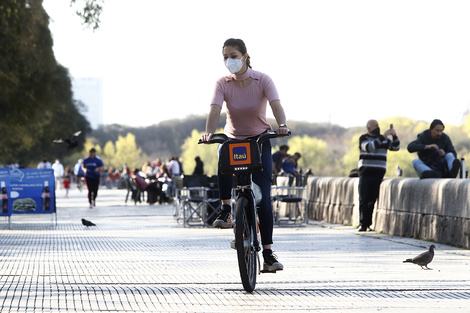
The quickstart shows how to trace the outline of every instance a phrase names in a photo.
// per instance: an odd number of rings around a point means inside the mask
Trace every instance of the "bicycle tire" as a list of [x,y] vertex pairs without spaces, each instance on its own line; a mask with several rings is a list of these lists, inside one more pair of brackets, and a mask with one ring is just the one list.
[[254,223],[254,219],[252,215],[252,210],[249,199],[244,196],[240,196],[236,204],[236,235],[235,233],[238,262],[240,275],[244,289],[248,292],[252,292],[255,288],[256,284],[257,268],[257,254],[256,247],[254,247],[254,242],[257,235],[256,229]]

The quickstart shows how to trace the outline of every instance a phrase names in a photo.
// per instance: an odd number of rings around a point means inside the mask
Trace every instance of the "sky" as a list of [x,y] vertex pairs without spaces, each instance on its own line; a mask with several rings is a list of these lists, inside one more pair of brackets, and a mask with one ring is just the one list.
[[126,0],[105,0],[100,29],[95,32],[85,28],[66,0],[45,0],[43,4],[51,19],[50,26],[54,41],[54,53],[59,63],[68,68],[73,78],[100,77],[103,83],[104,124],[116,123],[132,126],[149,126],[166,120],[208,114],[216,80],[229,73],[223,64],[222,45],[227,38],[241,38],[246,42],[253,69],[268,74],[276,84],[288,121],[327,122],[347,127],[365,125],[368,119],[382,119],[401,116],[429,122],[436,118],[442,119],[445,124],[461,124],[463,116],[470,108],[470,1],[397,0],[391,1],[371,0],[367,1],[341,0],[247,0],[230,1],[210,0]]

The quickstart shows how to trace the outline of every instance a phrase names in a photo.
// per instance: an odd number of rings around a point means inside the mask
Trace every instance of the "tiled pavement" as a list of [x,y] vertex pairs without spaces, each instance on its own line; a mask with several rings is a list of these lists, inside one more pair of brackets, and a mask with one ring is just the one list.
[[[96,208],[88,209],[85,194],[72,189],[70,199],[64,199],[61,191],[57,191],[58,205],[57,225],[52,225],[50,216],[13,215],[11,231],[5,220],[0,226],[0,312],[308,312],[470,312],[470,251],[438,244],[435,259],[429,266],[434,270],[421,270],[418,266],[401,261],[425,250],[429,243],[413,239],[388,236],[371,232],[358,234],[352,227],[314,222],[302,227],[275,227],[274,250],[285,267],[284,271],[273,274],[260,274],[255,292],[251,294],[244,292],[240,282],[235,251],[228,246],[232,238],[231,231],[206,228],[185,228],[173,219],[171,206],[124,205],[125,190],[108,190],[101,188]],[[79,221],[83,217],[95,222],[97,227],[86,228]]]

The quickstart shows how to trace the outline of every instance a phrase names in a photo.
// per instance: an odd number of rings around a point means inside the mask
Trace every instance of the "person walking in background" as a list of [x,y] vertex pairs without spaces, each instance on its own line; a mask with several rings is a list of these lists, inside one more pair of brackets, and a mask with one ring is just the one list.
[[104,168],[104,165],[101,159],[96,155],[96,151],[94,147],[89,150],[89,156],[83,160],[82,164],[82,168],[85,173],[85,179],[88,190],[88,199],[90,207],[96,206],[96,199],[99,187],[101,172]]
[[[284,110],[280,102],[277,90],[271,78],[265,74],[251,69],[250,58],[244,42],[240,39],[232,39],[225,40],[222,51],[225,64],[231,75],[220,78],[217,82],[211,104],[210,111],[206,124],[206,132],[201,136],[201,141],[208,141],[216,130],[220,117],[222,107],[225,101],[227,117],[224,132],[228,137],[238,139],[257,138],[260,134],[273,129],[267,121],[266,112],[268,101],[279,127],[276,132],[282,135],[287,135],[289,130],[286,124],[286,118]],[[271,272],[282,270],[283,266],[272,253],[271,246],[273,242],[273,212],[271,202],[272,168],[273,164],[270,140],[266,140],[262,146],[262,159],[263,171],[252,173],[253,182],[259,186],[262,194],[262,198],[259,209],[259,224],[263,249],[264,270]],[[222,204],[222,211],[217,217],[213,224],[214,227],[223,228],[232,228],[231,209],[232,183],[232,175],[223,175],[219,172],[218,177],[220,197]]]
[[79,159],[75,165],[74,168],[74,175],[75,173],[77,187],[81,193],[83,182],[82,180],[85,174],[82,168],[82,165],[83,159]]
[[68,196],[70,188],[71,181],[69,176],[67,175],[66,175],[63,180],[63,185],[65,192],[65,198],[68,198]]
[[45,156],[42,161],[37,165],[37,169],[48,169],[52,168],[51,164]]
[[417,152],[419,158],[413,160],[413,167],[420,178],[456,178],[460,168],[461,164],[457,157],[456,151],[449,136],[443,132],[445,127],[442,121],[438,119],[432,121],[429,129],[418,134],[417,139],[408,144],[407,148],[410,153]]
[[60,162],[57,158],[52,166],[53,171],[54,169],[55,184],[57,189],[60,189],[60,187],[62,183],[62,178],[63,178],[65,173],[63,165]]
[[204,164],[198,155],[195,159],[196,164],[195,168],[193,172],[193,175],[204,175]]
[[395,131],[392,127],[381,135],[379,125],[376,120],[369,120],[366,125],[367,133],[363,134],[359,139],[359,147],[360,153],[358,166],[359,174],[359,206],[360,220],[359,231],[367,231],[372,224],[372,216],[376,200],[379,196],[380,186],[386,171],[387,151],[398,151],[400,148],[400,142]]

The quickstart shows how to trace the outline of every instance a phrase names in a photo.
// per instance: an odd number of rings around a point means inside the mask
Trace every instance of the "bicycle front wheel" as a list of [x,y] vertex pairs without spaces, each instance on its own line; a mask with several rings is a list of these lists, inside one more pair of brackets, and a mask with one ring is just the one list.
[[254,217],[252,216],[254,208],[251,208],[250,200],[243,196],[242,196],[237,200],[236,207],[236,230],[235,235],[239,269],[239,270],[243,286],[247,292],[251,292],[255,289],[257,270],[257,253],[256,248],[254,245],[255,239],[257,235],[256,229],[256,225],[254,225]]

